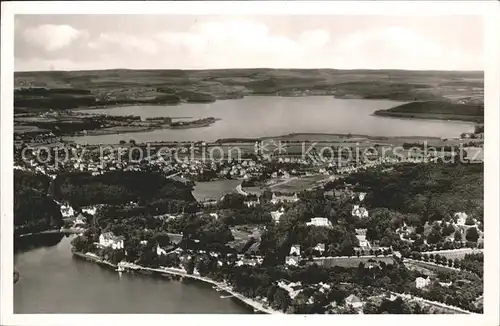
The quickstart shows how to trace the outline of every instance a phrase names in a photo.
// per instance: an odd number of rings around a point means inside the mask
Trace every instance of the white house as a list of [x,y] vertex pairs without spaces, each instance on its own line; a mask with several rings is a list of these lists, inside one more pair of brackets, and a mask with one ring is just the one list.
[[325,244],[323,243],[319,243],[312,249],[319,251],[321,255],[325,250]]
[[352,294],[345,298],[345,302],[346,306],[350,306],[353,308],[358,309],[362,307],[363,305],[363,304],[359,297],[358,297],[353,294]]
[[284,210],[282,207],[281,209],[276,211],[272,211],[271,214],[272,219],[275,223],[279,223],[280,221],[281,216],[284,214]]
[[272,204],[275,204],[287,202],[294,203],[292,202],[297,202],[299,199],[296,193],[295,192],[292,196],[282,195],[278,196],[274,193],[273,193],[271,201]]
[[97,210],[98,209],[94,206],[92,206],[90,207],[82,208],[82,212],[86,213],[90,215],[94,216]]
[[359,243],[359,247],[364,250],[367,249],[369,250],[371,247],[370,241],[366,240],[366,235],[356,235],[357,240],[358,238]]
[[425,278],[421,277],[417,277],[415,281],[416,287],[420,289],[427,287],[431,282],[430,278],[429,277]]
[[166,255],[166,251],[158,245],[157,244],[156,251],[158,256],[162,255]]
[[105,232],[107,233],[102,233],[99,238],[99,244],[104,247],[110,247],[113,249],[123,249],[124,247],[124,238],[115,236],[112,232]]
[[215,219],[218,219],[218,214],[216,213],[210,213],[210,216]]
[[257,260],[253,259],[252,259],[243,258],[238,261],[237,261],[236,265],[239,266],[247,265],[250,266],[256,266],[257,264]]
[[446,288],[451,286],[452,284],[452,282],[450,281],[448,282],[439,282],[439,285],[443,287],[447,287]]
[[360,202],[362,202],[366,196],[366,193],[361,192],[360,194],[359,192],[359,198]]
[[298,266],[299,261],[299,257],[291,256],[287,256],[285,260],[286,265],[291,266]]
[[260,198],[259,198],[255,201],[246,201],[244,202],[247,207],[255,207],[259,205],[260,203]]
[[311,226],[325,227],[332,228],[333,226],[331,222],[326,218],[320,217],[314,217],[316,218],[312,218],[311,221],[306,223],[306,225]]
[[391,301],[394,301],[399,297],[393,294],[390,294],[389,298],[387,299]]
[[368,211],[363,207],[358,206],[360,205],[354,205],[354,207],[351,213],[353,215],[351,216],[356,216],[360,218],[366,218],[369,216]]
[[66,218],[73,217],[75,212],[74,213],[74,209],[71,206],[66,204],[62,204],[60,208],[61,213],[63,218]]
[[[279,287],[285,290],[289,293],[290,298],[293,299],[302,291],[301,286],[301,282],[291,283],[283,281],[279,281],[277,284]],[[293,289],[296,288],[297,288],[297,290]]]
[[300,256],[300,245],[292,245],[290,251],[290,255],[297,254],[295,255]]
[[87,222],[86,217],[85,217],[80,213],[76,218],[74,223],[75,227],[77,225],[87,224],[85,223]]
[[460,226],[464,226],[466,222],[467,218],[468,217],[466,213],[462,212],[457,212],[459,213],[455,213],[454,216],[456,220],[456,224]]

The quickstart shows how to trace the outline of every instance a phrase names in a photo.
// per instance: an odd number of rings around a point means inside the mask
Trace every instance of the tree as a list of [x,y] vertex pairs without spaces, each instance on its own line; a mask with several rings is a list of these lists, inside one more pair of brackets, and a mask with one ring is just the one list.
[[469,216],[469,217],[466,218],[465,225],[474,225],[475,223],[473,218]]
[[276,290],[279,288],[274,284],[268,288],[267,295],[267,301],[270,303],[272,303],[274,299],[274,294],[275,296]]
[[442,235],[445,236],[445,237],[450,235],[454,233],[452,232],[455,232],[455,230],[454,226],[450,223],[446,223],[446,224],[442,229]]
[[364,305],[363,309],[363,313],[366,314],[379,314],[379,306],[372,302],[373,301],[369,301]]
[[462,232],[460,230],[456,230],[458,231],[455,231],[454,236],[454,241],[462,241]]
[[190,258],[186,260],[184,264],[184,269],[185,269],[187,274],[193,274],[195,266],[195,263],[193,258]]
[[152,237],[152,241],[156,243],[161,247],[167,246],[170,242],[170,239],[167,233],[165,232],[161,232]]
[[85,236],[79,236],[74,239],[73,239],[71,243],[73,247],[77,252],[81,252],[86,251],[88,245],[88,241],[89,239]]
[[441,260],[441,258],[442,256],[438,254],[436,254],[434,258],[435,262],[439,264]]
[[289,295],[287,291],[281,288],[277,288],[277,289],[273,297],[273,302],[272,304],[275,309],[285,311],[287,310],[291,303],[291,300]]
[[435,244],[441,241],[442,239],[442,235],[440,231],[434,228],[433,228],[429,234],[427,238],[427,242],[430,244]]
[[477,229],[478,228],[472,227],[468,229],[466,233],[466,237],[467,241],[476,242],[479,238],[479,233]]

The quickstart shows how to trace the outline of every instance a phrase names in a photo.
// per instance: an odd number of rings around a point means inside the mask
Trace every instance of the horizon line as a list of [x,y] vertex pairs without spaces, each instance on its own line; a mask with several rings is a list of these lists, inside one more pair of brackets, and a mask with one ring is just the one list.
[[417,72],[459,72],[470,73],[474,72],[478,73],[482,72],[484,75],[485,69],[475,69],[471,70],[467,69],[448,70],[428,69],[414,69],[392,68],[281,68],[259,67],[255,67],[253,68],[118,68],[96,69],[65,70],[14,70],[13,73],[31,73],[54,72],[82,72],[105,71],[206,71],[239,70],[303,70],[307,71],[318,70],[347,71],[394,71]]

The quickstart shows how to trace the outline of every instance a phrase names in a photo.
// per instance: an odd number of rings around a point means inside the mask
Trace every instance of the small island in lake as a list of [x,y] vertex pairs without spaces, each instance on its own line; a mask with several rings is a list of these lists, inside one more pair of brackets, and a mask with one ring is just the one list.
[[170,123],[169,127],[172,129],[185,129],[192,128],[205,127],[210,125],[214,123],[215,121],[220,120],[213,117],[207,117],[209,118],[205,118],[192,121],[179,121]]

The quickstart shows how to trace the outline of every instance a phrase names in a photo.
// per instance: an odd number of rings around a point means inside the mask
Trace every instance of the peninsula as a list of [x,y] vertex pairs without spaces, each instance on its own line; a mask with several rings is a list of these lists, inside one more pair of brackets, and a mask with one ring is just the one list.
[[448,120],[455,120],[470,121],[480,123],[484,122],[484,104],[470,104],[463,102],[457,103],[453,103],[449,101],[420,101],[407,103],[388,109],[375,111],[373,115],[383,116],[405,118],[431,119]]

